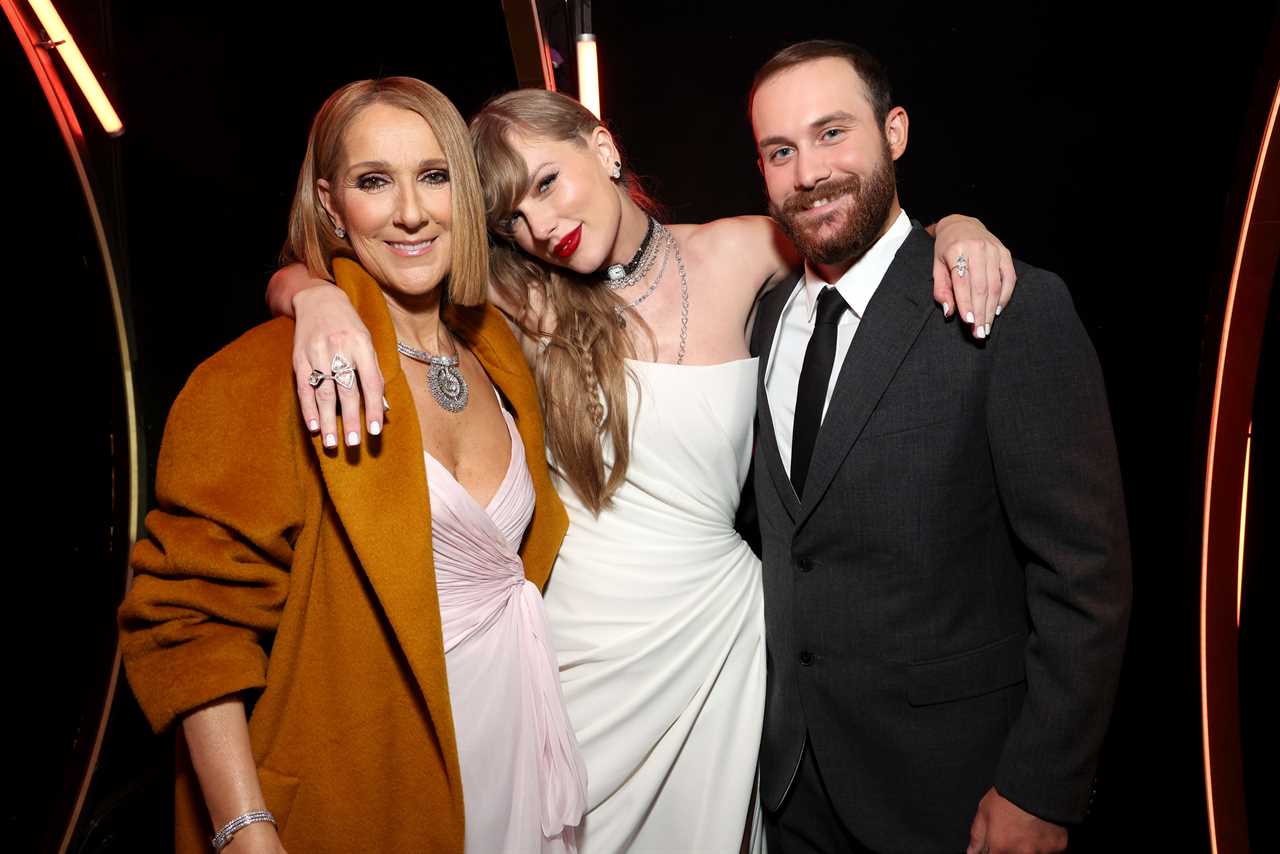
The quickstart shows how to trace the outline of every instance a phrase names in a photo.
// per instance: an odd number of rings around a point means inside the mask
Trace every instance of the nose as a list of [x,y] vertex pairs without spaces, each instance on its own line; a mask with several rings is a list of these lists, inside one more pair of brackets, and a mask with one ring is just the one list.
[[422,191],[416,185],[406,190],[399,192],[398,202],[396,210],[396,225],[407,232],[411,233],[426,225],[430,218],[427,209],[418,195]]
[[522,211],[532,237],[539,242],[550,240],[555,232],[557,223],[556,218],[550,211],[541,210],[536,206],[529,206],[526,210]]
[[794,160],[795,166],[794,181],[796,190],[810,190],[831,176],[831,171],[830,167],[819,153],[811,151],[798,150]]

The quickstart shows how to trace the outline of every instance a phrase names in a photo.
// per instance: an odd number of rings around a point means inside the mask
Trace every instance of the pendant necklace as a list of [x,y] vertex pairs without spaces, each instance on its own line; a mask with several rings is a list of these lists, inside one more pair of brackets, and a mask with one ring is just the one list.
[[469,387],[459,369],[460,359],[457,354],[451,356],[434,354],[413,348],[402,342],[397,340],[397,349],[399,353],[428,366],[427,377],[427,388],[433,398],[445,411],[456,414],[464,409],[469,399]]

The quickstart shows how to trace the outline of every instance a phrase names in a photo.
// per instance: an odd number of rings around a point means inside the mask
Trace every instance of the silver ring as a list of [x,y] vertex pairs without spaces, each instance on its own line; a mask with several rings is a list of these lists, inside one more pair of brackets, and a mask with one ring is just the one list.
[[328,378],[327,374],[321,371],[313,369],[308,376],[307,381],[308,385],[312,388],[317,388]]
[[356,372],[344,355],[340,353],[335,353],[331,362],[331,376],[335,383],[347,390],[353,389],[355,382]]
[[955,263],[952,268],[956,273],[957,277],[962,278],[967,277],[968,260],[964,254],[960,254],[957,258]]

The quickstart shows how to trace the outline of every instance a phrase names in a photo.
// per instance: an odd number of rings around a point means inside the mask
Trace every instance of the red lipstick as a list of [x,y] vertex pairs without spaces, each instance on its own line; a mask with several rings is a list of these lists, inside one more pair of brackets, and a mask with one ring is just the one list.
[[580,225],[559,241],[552,250],[552,254],[559,258],[564,259],[570,257],[577,249],[581,240],[582,226]]

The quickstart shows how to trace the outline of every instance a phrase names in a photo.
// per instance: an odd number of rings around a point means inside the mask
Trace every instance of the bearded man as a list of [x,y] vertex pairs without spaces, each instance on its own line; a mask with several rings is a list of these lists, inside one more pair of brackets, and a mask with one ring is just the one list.
[[[761,761],[761,791],[773,853],[854,851],[903,852],[1056,851],[1066,847],[1069,826],[1083,819],[1120,669],[1130,602],[1129,548],[1121,484],[1105,391],[1095,353],[1058,276],[1016,263],[1019,290],[997,328],[981,327],[975,337],[931,307],[933,241],[900,208],[893,164],[907,148],[908,114],[892,102],[888,80],[876,59],[853,45],[818,40],[786,48],[759,70],[750,98],[751,119],[771,212],[806,256],[803,272],[762,299],[752,339],[760,364],[756,489],[763,550],[770,674]],[[969,259],[956,257],[954,275],[965,276]]]

